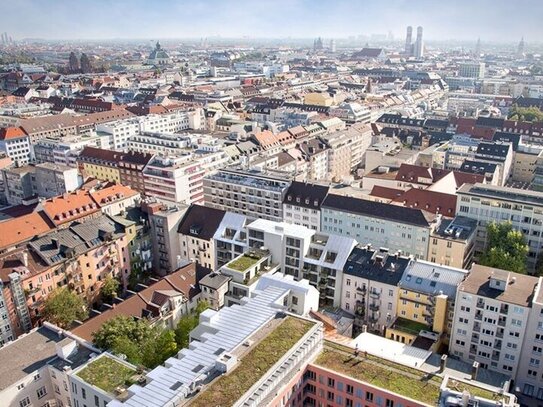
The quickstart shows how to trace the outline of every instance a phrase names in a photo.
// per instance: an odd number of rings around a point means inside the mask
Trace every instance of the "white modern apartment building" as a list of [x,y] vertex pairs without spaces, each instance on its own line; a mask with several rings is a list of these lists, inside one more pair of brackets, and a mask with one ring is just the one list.
[[216,252],[214,257],[215,259],[214,269],[217,269],[246,251],[247,245],[247,236],[246,227],[248,223],[247,217],[240,214],[229,212],[225,212],[223,217],[213,237]]
[[251,220],[261,218],[281,222],[283,218],[283,203],[286,192],[290,184],[288,175],[277,172],[258,170],[247,170],[239,168],[225,168],[205,177],[203,181],[204,189],[204,204],[207,206],[244,215]]
[[503,222],[510,221],[515,229],[522,232],[529,247],[529,252],[527,258],[527,263],[529,270],[534,270],[543,249],[543,192],[539,192],[519,189],[482,184],[464,184],[457,192],[458,197],[457,204],[457,214],[477,220],[479,225],[475,243],[475,250],[480,252],[484,249],[486,242],[486,226],[491,222]]
[[539,282],[538,278],[474,264],[470,272],[463,282],[458,287],[455,305],[454,319],[450,342],[450,353],[464,361],[471,363],[478,362],[480,367],[496,371],[515,378],[521,364],[521,355],[529,321],[532,297]]
[[321,304],[338,306],[341,298],[341,286],[343,267],[356,243],[354,239],[342,236],[323,233],[302,226],[279,222],[275,222],[262,219],[258,219],[247,226],[247,248],[265,248],[270,251],[273,262],[280,265],[283,273],[294,276],[296,279],[307,278],[312,286],[319,288]]
[[438,224],[440,218],[429,219],[427,214],[422,210],[387,204],[340,195],[328,194],[322,205],[321,214],[321,232],[340,235],[354,238],[363,245],[370,244],[376,247],[386,248],[391,252],[401,251],[406,255],[411,255],[420,259],[426,260],[428,254],[429,236],[433,227]]

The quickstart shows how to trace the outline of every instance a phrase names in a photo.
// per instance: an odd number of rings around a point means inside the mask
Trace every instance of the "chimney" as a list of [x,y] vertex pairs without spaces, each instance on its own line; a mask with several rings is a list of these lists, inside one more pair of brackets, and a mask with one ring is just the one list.
[[59,248],[59,242],[58,238],[54,237],[56,238],[52,238],[51,241],[52,243],[55,248]]
[[471,380],[476,380],[478,372],[479,366],[479,362],[475,361],[472,366],[471,373]]
[[443,373],[446,367],[447,359],[447,355],[443,354],[441,357],[440,362],[440,366],[439,373]]

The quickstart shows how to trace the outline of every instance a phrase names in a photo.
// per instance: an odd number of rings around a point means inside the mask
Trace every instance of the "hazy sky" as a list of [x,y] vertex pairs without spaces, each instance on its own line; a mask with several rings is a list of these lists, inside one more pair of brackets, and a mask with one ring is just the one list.
[[393,32],[396,37],[403,36],[407,25],[424,26],[426,39],[475,39],[480,36],[483,41],[518,41],[523,35],[529,43],[543,41],[543,0],[254,0],[22,0],[0,0],[0,31],[6,31],[15,38],[78,39],[150,38],[196,38],[219,35],[225,37],[317,37],[345,37],[351,35]]

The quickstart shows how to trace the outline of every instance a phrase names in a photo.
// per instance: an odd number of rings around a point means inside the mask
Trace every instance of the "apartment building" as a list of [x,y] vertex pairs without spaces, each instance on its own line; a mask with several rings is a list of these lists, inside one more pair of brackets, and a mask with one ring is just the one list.
[[539,192],[506,187],[500,187],[482,184],[466,184],[457,191],[459,198],[457,202],[457,214],[477,220],[478,228],[475,243],[475,252],[482,252],[486,243],[486,226],[491,222],[503,222],[510,221],[514,229],[521,231],[525,238],[529,248],[527,259],[528,270],[533,271],[541,255],[543,247],[543,193]]
[[406,255],[411,255],[420,259],[427,259],[429,238],[433,225],[432,216],[422,210],[402,207],[345,196],[328,194],[322,205],[321,216],[321,230],[326,233],[344,235],[355,239],[362,244],[371,244],[378,247],[386,248],[393,252],[400,250]]
[[99,180],[108,181],[116,183],[121,183],[120,171],[118,167],[118,161],[122,153],[109,150],[86,146],[82,150],[77,159],[78,166],[81,173],[84,177],[91,177]]
[[451,354],[467,362],[478,362],[480,367],[496,371],[515,378],[519,369],[532,303],[532,297],[539,281],[536,277],[514,273],[507,271],[474,264],[466,279],[458,286],[455,306],[453,328],[451,334],[449,350]]
[[453,327],[454,311],[457,286],[466,278],[468,271],[461,269],[438,265],[427,261],[417,260],[408,264],[399,283],[399,292],[397,310],[397,316],[393,323],[386,329],[386,337],[404,343],[414,344],[423,333],[424,337],[433,341],[432,347],[435,351],[443,344],[448,345],[451,331]]
[[204,205],[229,212],[239,213],[252,220],[261,218],[278,222],[283,221],[283,204],[286,192],[290,184],[289,177],[284,174],[274,173],[270,171],[234,169],[219,169],[216,173],[206,176],[203,181],[204,189]]
[[181,258],[184,260],[198,263],[207,268],[211,269],[215,267],[217,261],[215,257],[216,250],[214,236],[220,225],[225,215],[224,211],[199,205],[191,205],[184,214],[183,218],[180,222],[178,230],[181,247]]
[[321,230],[321,206],[329,191],[329,187],[321,185],[292,181],[286,193],[283,205],[283,221],[285,222],[303,226],[310,229]]
[[142,209],[147,213],[149,218],[150,234],[155,237],[152,241],[152,250],[153,268],[161,275],[166,275],[179,267],[182,259],[180,236],[178,232],[179,225],[188,206],[181,204],[174,205],[172,204],[168,205],[158,202],[142,203]]
[[17,166],[21,165],[25,165],[34,160],[34,153],[33,148],[30,142],[30,138],[20,127],[9,127],[7,128],[0,128],[0,149],[6,153]]
[[341,282],[341,308],[350,313],[354,314],[355,320],[355,327],[358,332],[364,331],[362,327],[366,325],[369,331],[384,334],[386,329],[393,321],[397,313],[397,307],[399,295],[398,285],[407,266],[411,259],[398,253],[390,253],[385,249],[373,249],[371,245],[355,247],[349,255],[343,269],[343,278]]
[[478,224],[475,219],[462,216],[457,216],[453,219],[442,219],[440,224],[432,230],[430,235],[428,260],[437,264],[459,268],[467,269],[473,260]]
[[193,203],[202,203],[204,199],[203,188],[203,178],[206,172],[202,162],[193,160],[190,156],[173,157],[159,156],[155,156],[145,167],[143,171],[143,176],[146,195],[161,200],[173,203],[183,203],[189,205]]
[[[0,312],[2,319],[0,323],[1,332],[0,333],[0,346],[14,340],[23,333],[29,332],[32,328],[32,323],[22,283],[22,275],[24,270],[16,266],[11,268],[5,267],[6,262],[2,258],[2,276],[0,282]],[[18,250],[16,255],[18,260],[21,260],[21,266],[24,265],[25,256],[29,256],[24,251]]]
[[27,301],[33,320],[40,320],[45,298],[56,288],[60,286],[66,286],[81,296],[87,304],[92,304],[99,299],[100,289],[106,277],[118,278],[126,288],[130,269],[127,233],[129,228],[104,215],[100,217],[83,221],[72,222],[69,227],[53,231],[45,235],[32,240],[28,245],[30,258],[23,276],[23,287],[28,291]]
[[230,212],[225,212],[223,217],[213,237],[215,249],[215,263],[212,268],[215,270],[237,257],[246,251],[247,245],[247,234],[246,227],[248,223],[246,216]]
[[0,349],[0,357],[3,362],[0,367],[0,395],[3,405],[12,407],[53,405],[58,406],[73,406],[69,384],[69,377],[71,372],[88,361],[92,354],[101,353],[98,349],[51,324],[45,322],[43,326],[35,329]]
[[36,142],[33,147],[36,161],[40,163],[47,162],[58,164],[67,165],[71,167],[77,167],[77,157],[84,147],[88,146],[100,148],[109,148],[109,143],[105,137],[94,135],[64,137],[59,139],[55,138],[45,138]]
[[41,197],[48,198],[66,193],[73,192],[81,186],[82,180],[78,172],[77,168],[70,167],[65,165],[49,163],[36,164],[34,168],[34,172],[31,176],[34,191],[37,196]]
[[109,149],[120,151],[126,151],[128,144],[127,142],[129,138],[139,133],[140,129],[140,125],[137,118],[132,119],[123,120],[100,124],[96,126],[96,130],[99,135],[105,134],[109,139]]
[[516,182],[520,182],[529,184],[532,182],[537,165],[538,158],[543,151],[543,146],[538,145],[526,144],[520,142],[515,151],[512,168],[511,179]]
[[354,170],[363,162],[366,151],[370,146],[372,142],[372,134],[371,127],[364,125],[354,125],[345,131],[338,131],[330,132],[321,136],[322,140],[329,146],[328,167],[328,173],[329,179],[340,181],[345,177],[350,176],[352,171]]
[[10,166],[1,170],[3,187],[4,189],[4,195],[3,200],[9,205],[19,205],[33,197],[34,193],[32,178],[35,168],[31,166],[16,167]]

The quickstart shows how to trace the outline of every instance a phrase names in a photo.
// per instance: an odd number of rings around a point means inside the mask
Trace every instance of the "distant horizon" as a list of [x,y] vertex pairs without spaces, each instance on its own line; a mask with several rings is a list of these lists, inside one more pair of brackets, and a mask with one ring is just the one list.
[[404,37],[407,25],[424,27],[424,39],[430,41],[476,41],[479,36],[484,43],[516,43],[523,37],[527,43],[540,43],[543,38],[543,27],[539,19],[543,12],[543,5],[537,0],[519,0],[515,2],[484,0],[473,1],[463,0],[436,3],[430,0],[390,0],[386,3],[373,0],[358,2],[337,0],[332,3],[322,0],[261,0],[257,2],[246,0],[192,0],[158,0],[151,3],[144,0],[117,0],[113,2],[98,0],[90,3],[79,0],[19,0],[2,5],[4,21],[0,30],[7,33],[15,40],[70,41],[101,41],[162,39],[166,40],[211,38],[232,39],[300,39],[324,38],[344,39],[353,36],[392,33],[398,42]]

